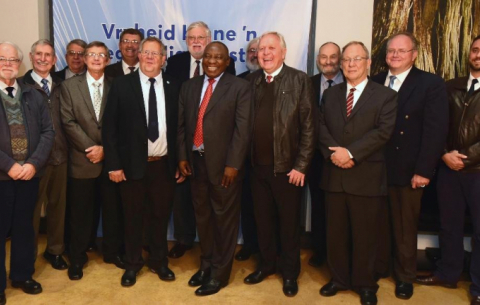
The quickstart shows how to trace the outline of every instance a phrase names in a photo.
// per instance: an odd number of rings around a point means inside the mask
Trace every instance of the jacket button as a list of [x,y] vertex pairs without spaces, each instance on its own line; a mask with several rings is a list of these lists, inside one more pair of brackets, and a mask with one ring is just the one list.
[[406,119],[408,120],[409,119],[409,115],[406,115],[405,118]]
[[399,150],[399,147],[396,147],[396,150]]
[[400,135],[403,135],[405,133],[402,131],[400,131]]

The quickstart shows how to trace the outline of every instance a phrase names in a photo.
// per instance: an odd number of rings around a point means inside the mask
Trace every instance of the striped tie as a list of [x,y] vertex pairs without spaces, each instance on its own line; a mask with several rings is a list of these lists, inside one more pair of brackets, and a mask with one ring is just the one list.
[[42,79],[41,82],[43,84],[42,88],[47,95],[48,96],[50,96],[50,91],[48,85],[48,80],[46,79]]
[[351,113],[353,108],[354,92],[356,90],[355,88],[351,88],[348,95],[346,105],[347,113],[347,117],[349,117]]

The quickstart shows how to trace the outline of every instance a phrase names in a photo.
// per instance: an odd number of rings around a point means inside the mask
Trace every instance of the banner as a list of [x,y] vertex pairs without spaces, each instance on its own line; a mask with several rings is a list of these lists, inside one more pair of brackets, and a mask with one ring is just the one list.
[[58,60],[56,66],[57,71],[66,67],[65,48],[69,41],[79,38],[89,42],[96,40],[103,41],[110,49],[112,64],[122,59],[118,47],[118,42],[121,31],[126,28],[136,28],[143,32],[145,37],[152,36],[160,38],[167,47],[167,58],[186,49],[186,29],[193,21],[203,21],[208,24],[212,33],[212,41],[221,41],[227,45],[235,62],[237,73],[245,71],[246,48],[249,41],[267,31],[277,31],[285,36],[287,47],[286,64],[306,72],[312,4],[312,0],[291,1],[287,0],[274,0],[266,2],[248,0],[244,1],[192,0],[171,0],[167,1],[151,0],[115,0],[82,1],[72,0],[52,0],[54,40]]

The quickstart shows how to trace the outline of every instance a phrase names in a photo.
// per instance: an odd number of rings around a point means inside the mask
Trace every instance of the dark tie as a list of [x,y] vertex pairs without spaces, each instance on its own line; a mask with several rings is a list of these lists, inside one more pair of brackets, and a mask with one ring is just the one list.
[[136,68],[134,67],[128,67],[128,68],[130,71],[130,73],[133,73],[134,72]]
[[270,75],[267,75],[267,83],[271,83],[272,82],[272,78],[274,78]]
[[48,85],[48,80],[46,79],[42,79],[41,82],[43,84],[42,88],[47,95],[48,96],[50,96],[50,91]]
[[9,97],[14,98],[13,93],[14,87],[6,87],[6,91],[7,91]]
[[195,61],[197,65],[194,72],[193,77],[199,76],[200,74],[200,62],[201,61],[197,60]]
[[474,93],[475,89],[475,84],[479,83],[478,82],[478,80],[477,79],[473,79],[470,87],[468,91],[468,96],[470,96]]
[[392,89],[393,89],[394,83],[397,78],[396,76],[392,75],[390,77],[389,85],[388,87]]
[[203,121],[204,115],[210,99],[213,93],[213,85],[215,81],[215,79],[209,79],[209,84],[207,88],[201,103],[198,113],[197,123],[196,126],[193,140],[196,147],[200,147],[203,143]]
[[348,118],[351,113],[353,108],[354,92],[357,89],[355,88],[351,88],[347,98],[346,109],[347,107],[347,116]]
[[329,79],[328,81],[327,79],[328,85],[327,89],[331,87],[332,87],[333,81],[334,80]]
[[151,84],[149,92],[149,114],[148,119],[149,117],[148,124],[148,138],[152,143],[156,141],[159,137],[157,107],[156,92],[155,94],[154,84],[156,80],[153,78],[148,78],[151,83]]

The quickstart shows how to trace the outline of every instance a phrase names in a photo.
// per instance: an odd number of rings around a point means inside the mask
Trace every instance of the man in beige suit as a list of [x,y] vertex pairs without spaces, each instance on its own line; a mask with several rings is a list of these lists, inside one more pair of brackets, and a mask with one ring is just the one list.
[[65,133],[69,143],[68,186],[68,199],[70,206],[70,216],[71,238],[69,251],[71,264],[68,271],[69,279],[78,280],[83,277],[83,267],[88,259],[86,253],[91,233],[94,214],[94,207],[96,203],[102,205],[103,229],[103,253],[105,262],[115,264],[118,268],[123,268],[123,262],[120,254],[123,241],[122,216],[116,185],[109,180],[108,174],[103,169],[103,163],[104,155],[101,136],[102,120],[111,80],[104,76],[104,70],[109,61],[109,54],[108,49],[103,42],[94,41],[87,45],[84,58],[88,71],[83,75],[77,76],[63,82],[61,86],[61,117]]

